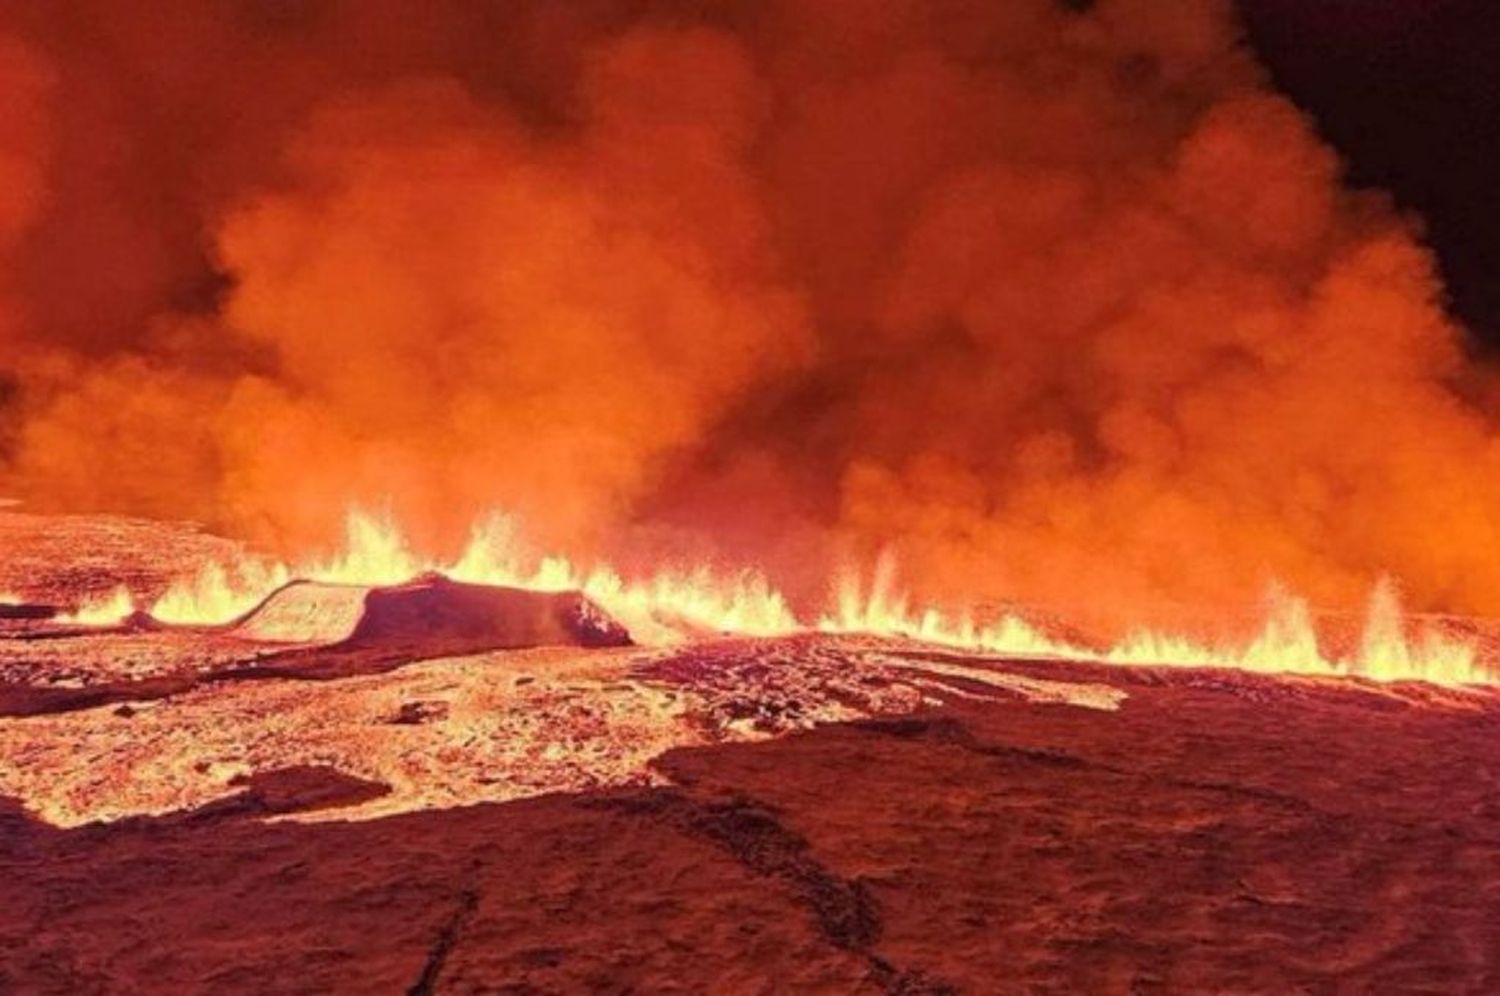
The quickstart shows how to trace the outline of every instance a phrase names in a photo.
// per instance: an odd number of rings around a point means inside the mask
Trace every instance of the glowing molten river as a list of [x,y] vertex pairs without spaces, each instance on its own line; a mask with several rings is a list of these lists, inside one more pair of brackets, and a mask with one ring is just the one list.
[[[1051,637],[1016,614],[984,624],[914,604],[899,590],[892,565],[883,562],[868,581],[852,575],[838,584],[831,609],[814,622],[798,618],[783,596],[758,573],[720,574],[706,568],[629,580],[607,565],[583,570],[564,557],[526,558],[510,519],[497,515],[477,527],[460,558],[445,564],[418,556],[394,522],[357,511],[348,516],[346,549],[337,557],[295,565],[251,557],[230,565],[208,564],[195,576],[177,581],[148,609],[161,622],[200,625],[226,623],[246,613],[277,587],[295,578],[368,586],[398,584],[434,570],[460,581],[542,590],[580,590],[614,614],[642,644],[678,642],[699,633],[775,636],[811,631],[902,637],[951,648],[1020,658],[1051,657],[1129,664],[1211,665],[1257,671],[1363,676],[1379,680],[1419,679],[1447,685],[1486,683],[1494,678],[1478,661],[1476,644],[1428,626],[1411,639],[1393,585],[1384,581],[1373,590],[1357,648],[1346,657],[1331,657],[1321,648],[1308,604],[1288,594],[1273,592],[1261,630],[1246,642],[1216,644],[1175,634],[1140,631],[1105,649]],[[136,607],[128,591],[120,589],[64,618],[74,623],[105,624],[119,621]]]

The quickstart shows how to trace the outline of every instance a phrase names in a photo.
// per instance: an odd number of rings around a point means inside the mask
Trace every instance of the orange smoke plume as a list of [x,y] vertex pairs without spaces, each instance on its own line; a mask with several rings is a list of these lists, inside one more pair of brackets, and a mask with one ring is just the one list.
[[352,503],[388,507],[432,557],[456,556],[470,522],[496,506],[515,513],[547,548],[622,561],[676,557],[758,564],[796,602],[818,597],[842,567],[894,555],[914,597],[943,605],[1038,605],[1116,632],[1206,606],[1253,607],[1274,578],[1321,606],[1357,608],[1380,576],[1399,577],[1408,605],[1421,609],[1500,614],[1500,572],[1486,552],[1500,535],[1500,460],[1492,411],[1454,386],[1489,382],[1440,306],[1441,286],[1415,227],[1377,195],[1343,188],[1339,163],[1302,114],[1266,84],[1225,0],[986,3],[974,0],[729,4],[708,15],[683,2],[483,5],[330,2],[276,15],[225,2],[148,15],[99,0],[91,18],[59,19],[30,3],[0,17],[0,82],[19,97],[0,108],[0,342],[5,342],[1,489],[39,505],[195,516],[288,554],[326,542]]

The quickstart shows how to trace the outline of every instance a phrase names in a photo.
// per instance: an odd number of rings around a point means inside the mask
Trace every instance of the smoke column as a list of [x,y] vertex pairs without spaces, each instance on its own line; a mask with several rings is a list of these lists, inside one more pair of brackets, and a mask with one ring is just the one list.
[[707,557],[757,566],[809,599],[842,567],[893,554],[917,595],[939,602],[1023,601],[1110,625],[1161,618],[1183,607],[1251,604],[1273,578],[1331,608],[1357,605],[1380,574],[1397,576],[1414,608],[1500,614],[1500,473],[1489,371],[1467,358],[1420,230],[1377,193],[1345,189],[1338,160],[1253,61],[1226,1],[911,0],[697,4],[682,2],[376,2],[139,4],[24,0],[0,14],[0,489],[37,507],[192,517],[281,551],[329,541],[349,504],[386,505],[429,547],[452,548],[473,518],[496,505],[517,512],[538,542],[581,555]]

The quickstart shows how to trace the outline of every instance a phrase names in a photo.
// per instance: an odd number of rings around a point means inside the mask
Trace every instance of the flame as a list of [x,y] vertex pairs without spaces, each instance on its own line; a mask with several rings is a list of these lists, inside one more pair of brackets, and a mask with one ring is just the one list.
[[1478,662],[1475,643],[1447,636],[1433,626],[1424,627],[1414,643],[1408,640],[1396,585],[1389,578],[1380,580],[1371,593],[1357,654],[1350,658],[1328,657],[1321,647],[1308,603],[1275,586],[1268,595],[1266,617],[1258,633],[1244,644],[1206,642],[1183,635],[1142,630],[1131,634],[1114,646],[1101,650],[1050,637],[1017,615],[1009,614],[990,624],[978,627],[968,615],[951,619],[932,609],[914,610],[896,584],[894,561],[882,556],[866,590],[857,575],[846,576],[839,587],[837,614],[823,617],[818,627],[825,632],[863,632],[899,636],[938,645],[1015,657],[1048,657],[1136,665],[1218,666],[1265,673],[1299,673],[1365,677],[1383,681],[1418,679],[1446,685],[1485,683],[1492,677]]
[[151,607],[150,614],[159,621],[175,624],[191,624],[209,622],[226,622],[244,615],[256,606],[269,592],[292,579],[286,566],[278,563],[247,560],[237,565],[234,579],[224,565],[208,563],[193,577],[175,582]]
[[705,567],[662,572],[640,581],[627,580],[608,564],[584,569],[564,557],[530,555],[510,517],[495,513],[475,526],[460,557],[449,564],[414,553],[400,528],[391,518],[356,509],[347,518],[344,550],[335,556],[295,565],[249,560],[230,569],[210,563],[195,576],[175,582],[151,608],[152,617],[176,624],[220,625],[241,616],[277,587],[295,577],[330,583],[365,585],[397,585],[425,572],[438,572],[459,581],[547,591],[578,590],[590,596],[645,641],[656,643],[680,640],[693,630],[763,636],[788,634],[802,628],[783,597],[764,577],[750,570],[722,576]]
[[817,629],[830,633],[865,633],[903,637],[937,645],[1019,657],[1057,657],[1083,659],[1095,656],[1089,649],[1053,639],[1020,617],[1009,613],[991,624],[979,626],[968,613],[951,617],[933,608],[913,609],[908,596],[897,585],[895,559],[886,553],[878,558],[868,589],[857,572],[846,573],[837,584],[835,612],[820,619]]
[[[512,518],[496,513],[475,526],[461,555],[449,564],[416,554],[393,519],[356,510],[348,516],[344,549],[335,556],[296,565],[250,559],[230,569],[216,563],[174,584],[150,609],[154,618],[180,624],[222,624],[241,616],[275,588],[296,576],[335,584],[394,585],[431,570],[461,581],[546,591],[581,590],[621,620],[642,643],[670,643],[704,632],[770,636],[808,631],[900,637],[945,647],[1016,657],[1045,657],[1140,665],[1222,666],[1257,672],[1361,676],[1383,681],[1417,679],[1452,685],[1489,681],[1472,642],[1450,637],[1429,624],[1409,640],[1396,586],[1385,579],[1373,589],[1356,653],[1340,659],[1323,651],[1308,603],[1278,588],[1268,595],[1264,621],[1257,634],[1243,642],[1209,642],[1179,634],[1139,631],[1104,649],[1054,637],[1015,613],[981,624],[969,613],[950,614],[915,604],[899,586],[894,557],[880,557],[867,585],[856,572],[845,575],[836,587],[833,608],[811,627],[799,619],[779,592],[758,572],[717,573],[704,567],[662,572],[634,581],[605,564],[585,569],[565,557],[537,556],[527,549]],[[121,590],[104,603],[82,609],[67,621],[114,621],[131,611],[129,596]]]
[[1216,665],[1269,673],[1293,672],[1367,677],[1383,681],[1417,679],[1450,685],[1483,683],[1490,677],[1478,664],[1476,647],[1472,642],[1449,637],[1430,625],[1422,629],[1414,643],[1408,639],[1396,587],[1388,577],[1377,583],[1370,596],[1357,654],[1348,658],[1331,658],[1321,651],[1308,603],[1278,588],[1271,591],[1265,624],[1257,636],[1243,648],[1210,645],[1146,632],[1136,633],[1101,657],[1110,662],[1132,664]]
[[436,568],[457,580],[544,590],[582,590],[642,637],[648,630],[668,639],[674,624],[749,635],[781,635],[801,628],[782,597],[762,575],[749,571],[722,577],[703,567],[681,572],[664,571],[642,582],[630,582],[605,564],[584,573],[564,557],[544,557],[529,571],[525,565],[525,553],[512,518],[495,514],[475,528],[461,558],[450,568]]
[[105,595],[87,599],[72,612],[61,614],[54,618],[60,623],[92,626],[106,626],[118,624],[137,610],[134,597],[127,587],[120,585]]

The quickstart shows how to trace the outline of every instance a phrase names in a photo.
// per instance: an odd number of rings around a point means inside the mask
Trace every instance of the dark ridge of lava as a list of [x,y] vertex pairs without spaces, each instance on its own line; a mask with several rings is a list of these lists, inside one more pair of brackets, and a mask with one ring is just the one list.
[[277,590],[233,625],[231,634],[258,641],[324,645],[336,650],[366,650],[399,649],[421,652],[439,648],[444,655],[541,646],[613,647],[631,645],[630,633],[588,597],[576,591],[542,592],[508,587],[462,583],[431,572],[400,585],[363,587],[296,580]]
[[35,603],[0,603],[0,620],[44,621],[54,618],[58,613],[58,609],[54,606]]
[[429,575],[402,586],[372,589],[366,597],[364,615],[345,645],[352,647],[380,646],[413,638],[451,641],[487,649],[575,645],[587,648],[628,646],[633,643],[628,631],[596,603],[578,591],[546,592],[456,582],[440,575]]

